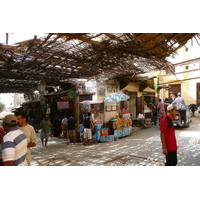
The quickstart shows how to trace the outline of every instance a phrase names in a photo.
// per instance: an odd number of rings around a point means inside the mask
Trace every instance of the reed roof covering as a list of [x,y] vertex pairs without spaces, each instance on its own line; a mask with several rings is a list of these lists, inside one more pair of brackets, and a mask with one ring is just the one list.
[[21,42],[14,45],[8,45],[0,44],[0,93],[21,92],[29,92],[37,89],[40,80],[44,79],[49,87],[63,86],[70,80],[79,78],[104,80],[123,75],[139,75],[154,70],[170,69],[173,72],[174,66],[165,59],[181,47],[185,45],[188,40],[194,37],[199,37],[199,34],[193,33],[51,33],[41,38],[36,37],[30,40]]

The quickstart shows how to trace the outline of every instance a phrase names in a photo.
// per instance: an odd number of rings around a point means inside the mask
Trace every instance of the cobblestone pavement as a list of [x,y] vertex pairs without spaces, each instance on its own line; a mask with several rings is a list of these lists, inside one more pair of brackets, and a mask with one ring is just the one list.
[[[89,146],[85,146],[81,143],[67,145],[66,139],[60,138],[49,138],[48,147],[43,147],[42,148],[38,133],[38,143],[36,147],[32,148],[32,160],[31,165],[34,166],[163,166],[165,161],[164,155],[162,154],[160,136],[159,125],[156,126],[152,125],[147,129],[142,129],[136,128],[131,136],[121,138],[113,142],[95,143]],[[189,128],[176,128],[176,132],[177,142],[179,146],[178,153],[178,166],[200,166],[200,115],[196,112],[196,116],[192,118],[192,121]]]

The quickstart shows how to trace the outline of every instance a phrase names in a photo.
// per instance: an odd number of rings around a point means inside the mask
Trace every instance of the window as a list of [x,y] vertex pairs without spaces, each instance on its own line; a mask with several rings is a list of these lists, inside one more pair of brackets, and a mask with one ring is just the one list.
[[189,66],[186,66],[185,69],[188,70],[189,68]]
[[106,110],[107,112],[112,111],[117,111],[118,110],[118,106],[116,105],[112,105],[114,106],[106,106]]

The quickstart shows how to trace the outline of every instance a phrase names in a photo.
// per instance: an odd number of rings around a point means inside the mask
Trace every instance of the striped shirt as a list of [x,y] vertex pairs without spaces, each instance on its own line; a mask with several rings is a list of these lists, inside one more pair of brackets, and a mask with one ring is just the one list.
[[3,138],[2,149],[2,156],[3,162],[8,161],[13,161],[13,166],[26,166],[27,164],[26,160],[27,146],[27,138],[25,134],[20,130],[16,127],[17,128],[12,128],[7,132]]

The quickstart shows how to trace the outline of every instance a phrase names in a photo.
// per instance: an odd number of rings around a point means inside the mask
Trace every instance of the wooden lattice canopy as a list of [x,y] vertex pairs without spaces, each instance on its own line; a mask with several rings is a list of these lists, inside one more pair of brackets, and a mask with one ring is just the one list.
[[17,92],[29,92],[37,89],[40,80],[44,79],[49,87],[55,87],[59,85],[64,87],[66,83],[73,79],[82,78],[90,79],[95,78],[99,80],[103,80],[110,79],[119,75],[137,75],[154,70],[168,69],[173,70],[173,65],[166,60],[167,57],[181,47],[184,46],[189,39],[199,37],[199,34],[193,33],[52,33],[40,38],[34,37],[34,39],[21,42],[11,46],[0,43],[0,93]]

